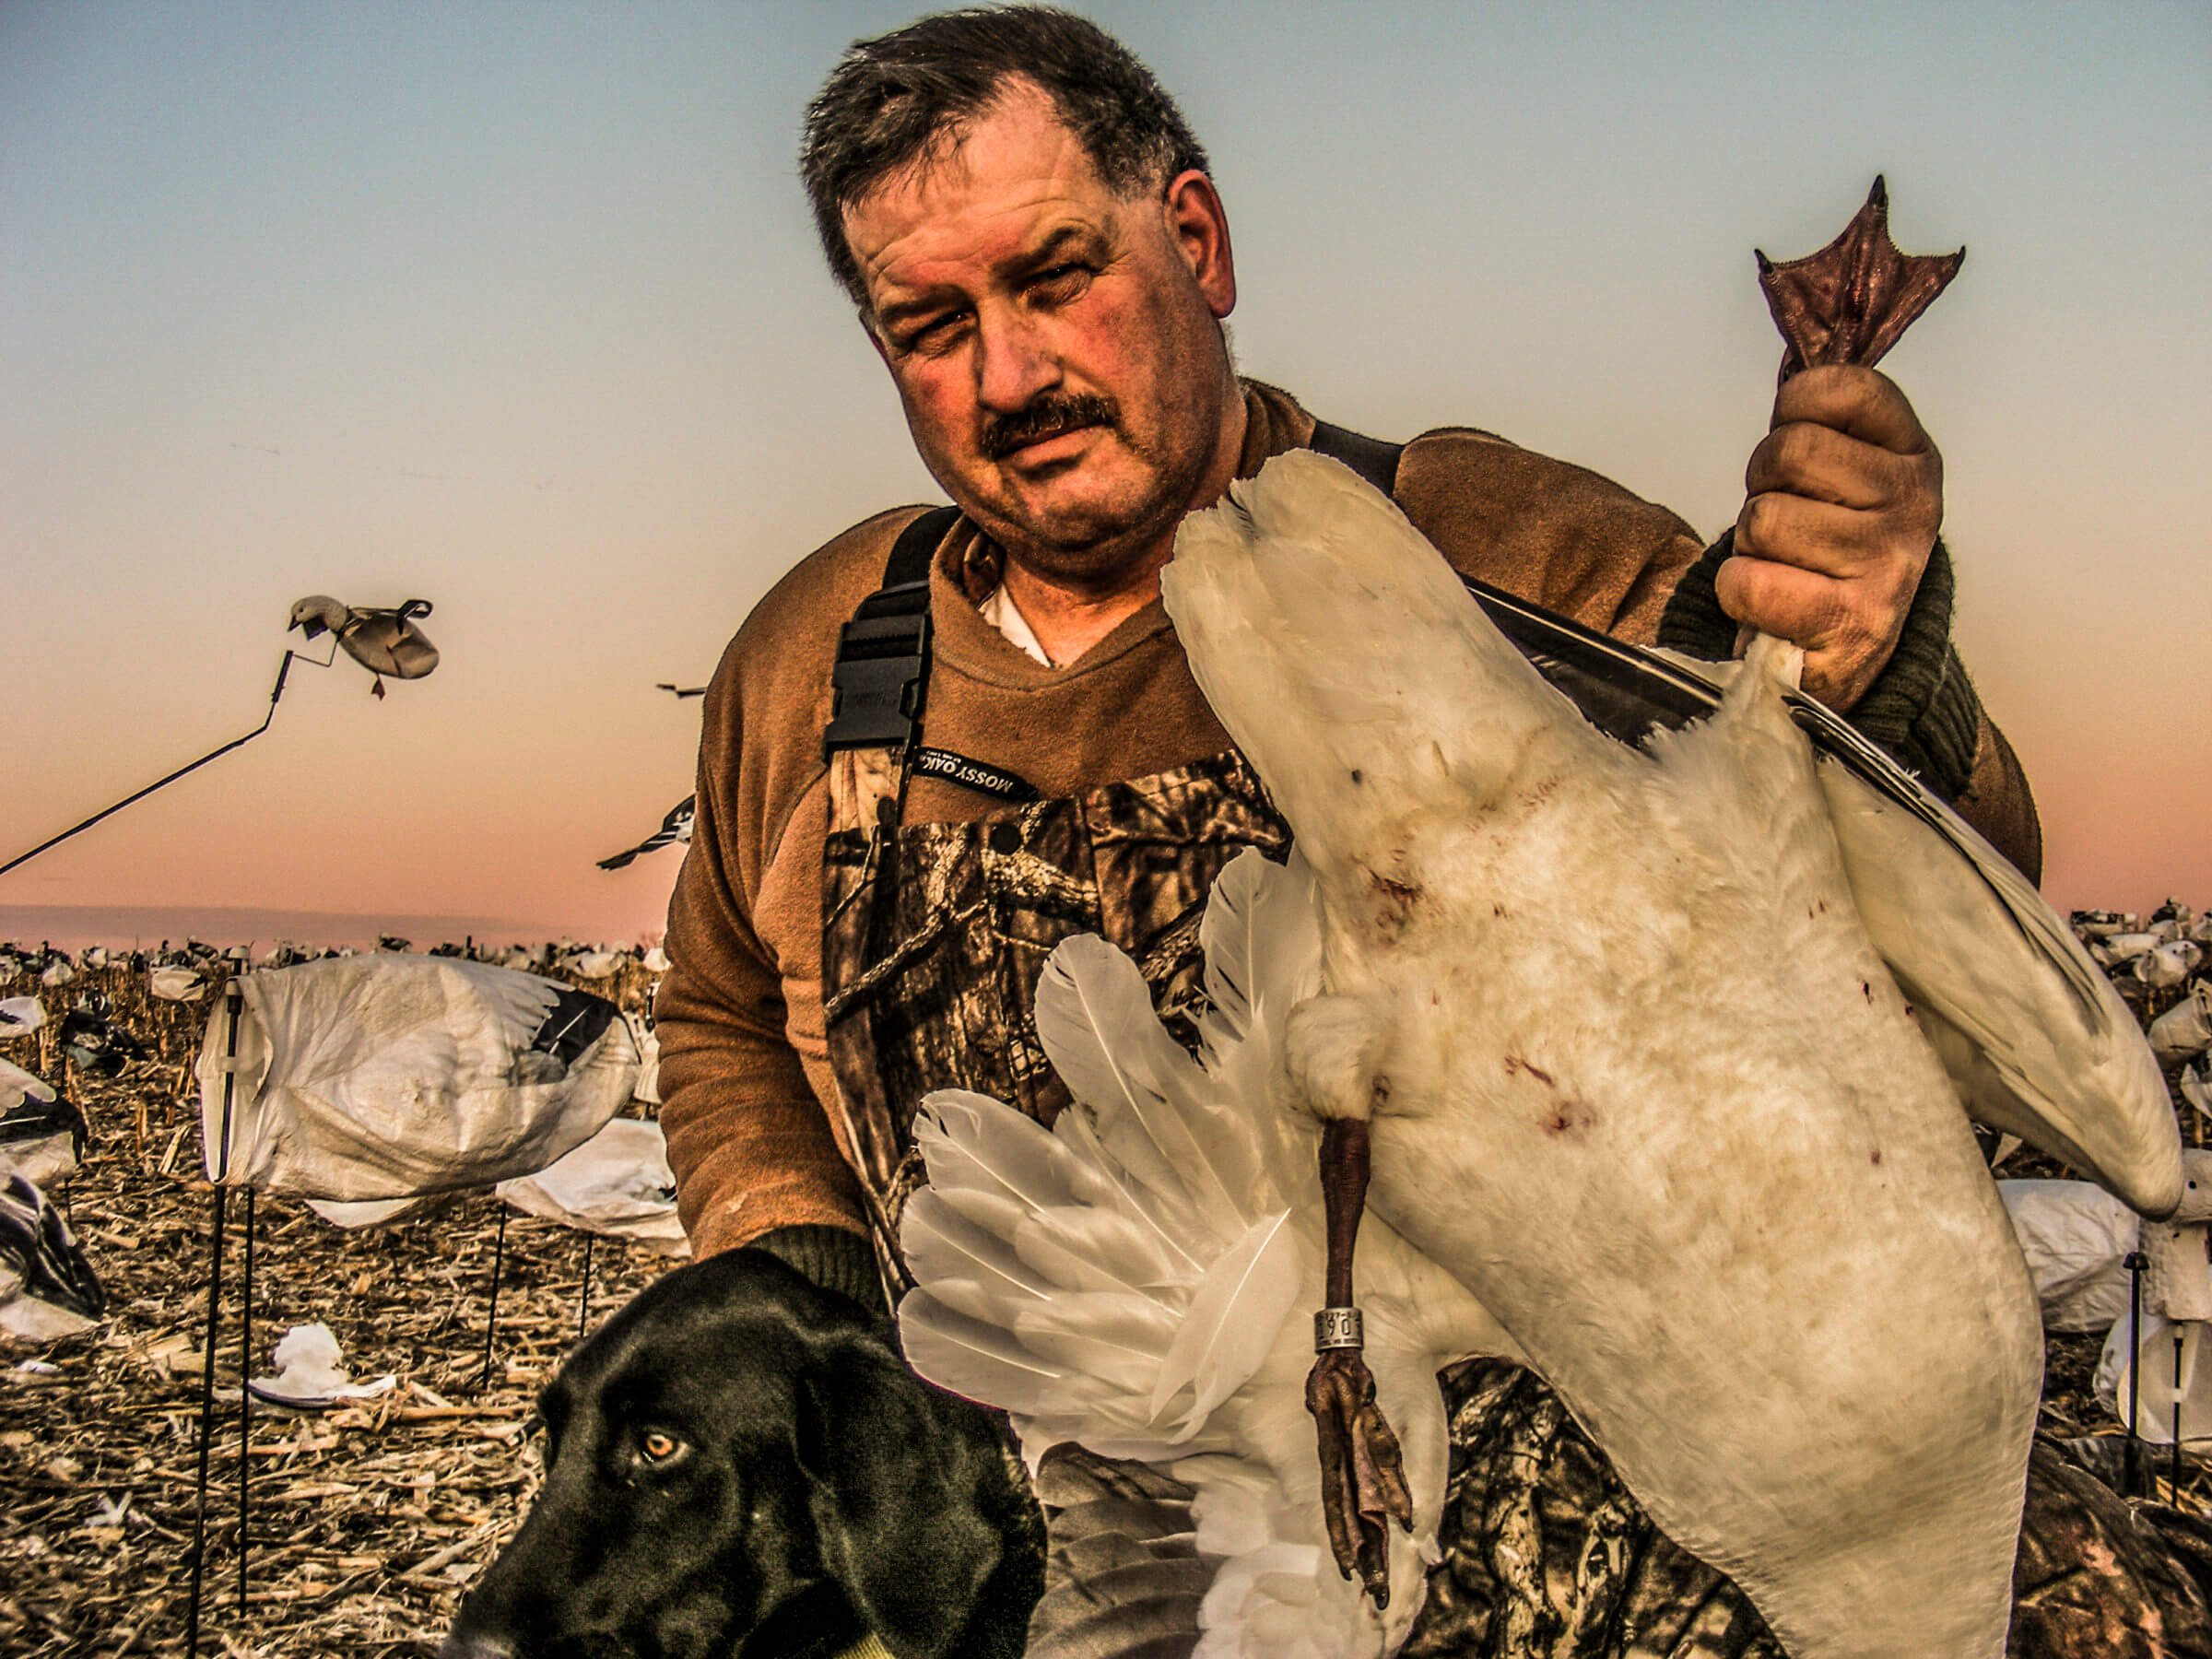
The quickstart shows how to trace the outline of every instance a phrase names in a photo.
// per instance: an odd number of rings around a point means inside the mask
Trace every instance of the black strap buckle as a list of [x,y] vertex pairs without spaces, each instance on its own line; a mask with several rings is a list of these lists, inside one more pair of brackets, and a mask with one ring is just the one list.
[[885,747],[902,747],[911,741],[922,716],[931,632],[924,583],[923,609],[903,614],[861,615],[842,626],[833,676],[832,716],[824,733],[824,759],[842,749]]

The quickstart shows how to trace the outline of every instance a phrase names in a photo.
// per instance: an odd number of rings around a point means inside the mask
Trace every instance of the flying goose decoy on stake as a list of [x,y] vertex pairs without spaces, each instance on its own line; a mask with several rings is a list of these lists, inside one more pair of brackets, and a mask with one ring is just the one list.
[[[1216,1009],[1194,1062],[1138,1014],[1128,969],[1082,940],[1055,953],[1038,997],[1039,1035],[1075,1099],[1049,1134],[975,1097],[932,1097],[931,1188],[911,1202],[902,1236],[921,1285],[900,1310],[907,1352],[925,1377],[1012,1411],[1031,1458],[1058,1438],[1166,1465],[1197,1488],[1198,1552],[1219,1559],[1198,1653],[1323,1656],[1391,1652],[1407,1632],[1443,1491],[1445,1433],[1433,1361],[1479,1352],[1521,1359],[1553,1386],[1657,1524],[1741,1587],[1794,1659],[1994,1659],[2003,1652],[2042,1351],[2034,1288],[1967,1121],[1969,1113],[2061,1158],[2154,1218],[2182,1198],[2179,1138],[2159,1073],[2124,1005],[2028,881],[1943,804],[1796,686],[1800,651],[1761,636],[1738,665],[1704,665],[1621,645],[1457,576],[1386,499],[1331,460],[1293,451],[1183,525],[1162,593],[1200,687],[1294,829],[1288,868],[1246,855],[1217,887],[1204,936]],[[1957,264],[1903,259],[1886,238],[1880,186],[1842,238],[1812,260],[1760,266],[1794,364],[1878,356]],[[1287,1147],[1322,1171],[1268,1180]]]
[[687,797],[665,814],[660,829],[638,845],[598,862],[597,867],[606,870],[622,869],[643,854],[671,844],[688,845],[691,838],[695,816],[695,796]]
[[[438,665],[439,653],[415,625],[415,618],[430,614],[432,606],[428,600],[409,599],[390,609],[350,608],[325,595],[311,595],[294,604],[287,629],[300,629],[311,641],[326,631],[373,676],[372,694],[384,698],[383,678],[415,679],[428,676]],[[295,660],[327,668],[335,655],[321,660],[288,648],[281,657],[262,724],[115,802],[1,865],[0,877],[150,794],[256,738],[269,728]],[[64,983],[72,973],[48,983]]]
[[329,630],[347,653],[373,674],[372,695],[384,698],[383,680],[386,677],[405,680],[422,678],[438,666],[439,653],[416,625],[416,619],[432,613],[431,603],[413,597],[391,608],[348,607],[332,597],[317,594],[300,599],[293,606],[288,629],[300,629],[310,641]]

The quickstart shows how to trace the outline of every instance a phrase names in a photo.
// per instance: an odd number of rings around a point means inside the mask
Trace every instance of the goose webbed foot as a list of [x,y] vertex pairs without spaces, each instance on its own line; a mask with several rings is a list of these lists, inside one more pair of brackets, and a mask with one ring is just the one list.
[[1335,1559],[1345,1578],[1357,1573],[1379,1608],[1389,1603],[1387,1523],[1393,1520],[1410,1532],[1414,1515],[1398,1440],[1375,1399],[1374,1381],[1359,1350],[1336,1349],[1321,1354],[1309,1374],[1305,1394],[1307,1408],[1316,1418],[1325,1522]]

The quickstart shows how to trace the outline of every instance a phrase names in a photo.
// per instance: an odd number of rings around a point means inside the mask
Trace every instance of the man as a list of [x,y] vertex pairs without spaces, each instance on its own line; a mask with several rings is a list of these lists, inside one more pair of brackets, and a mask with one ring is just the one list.
[[[1870,370],[1807,370],[1783,385],[1731,538],[1706,551],[1680,521],[1593,475],[1465,429],[1422,435],[1395,456],[1316,424],[1288,394],[1236,377],[1221,326],[1237,299],[1229,224],[1195,137],[1146,69],[1093,25],[1040,7],[937,16],[849,52],[810,112],[803,166],[826,253],[900,394],[918,452],[959,511],[946,524],[895,511],[861,524],[799,565],[746,622],[708,692],[694,838],[673,902],[659,1016],[669,1150],[695,1249],[765,1248],[826,1286],[880,1307],[879,1279],[897,1287],[896,1217],[921,1173],[907,1127],[930,1088],[971,1087],[1049,1120],[1065,1099],[1037,1045],[1030,1000],[1045,954],[1069,933],[1100,931],[1140,959],[1170,1017],[1194,993],[1194,913],[1218,871],[1245,844],[1280,853],[1288,837],[1197,693],[1157,597],[1177,523],[1284,448],[1326,443],[1379,469],[1409,515],[1461,569],[1618,635],[1725,657],[1742,627],[1785,635],[1806,649],[1805,684],[1922,773],[2032,877],[2041,850],[2028,786],[1950,650],[1938,456],[1896,386]],[[1496,1371],[1461,1383],[1457,1449],[1465,1463],[1566,1447],[1559,1491],[1533,1481],[1528,1502],[1650,1530],[1563,1416]],[[1678,1552],[1679,1572],[1531,1593],[1569,1600],[1542,1618],[1580,1622],[1719,1596],[1730,1608],[1699,1653],[1752,1653],[1766,1637],[1735,1592]],[[837,677],[841,628],[860,611],[881,664],[913,665],[896,749],[824,744]],[[1484,1567],[1500,1540],[1467,1518],[1441,1610],[1457,1644],[1503,1639],[1508,1590]],[[1085,1523],[1177,1494],[1088,1465],[1050,1493],[1056,1549]],[[1036,1651],[1089,1652],[1048,1591]],[[1147,1605],[1171,1629],[1193,1608],[1167,1594]],[[1583,1528],[1544,1546],[1581,1551]]]

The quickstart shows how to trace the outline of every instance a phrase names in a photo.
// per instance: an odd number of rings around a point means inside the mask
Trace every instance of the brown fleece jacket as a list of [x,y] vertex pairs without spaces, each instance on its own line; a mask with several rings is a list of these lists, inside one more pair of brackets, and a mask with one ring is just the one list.
[[[839,628],[880,583],[891,542],[914,512],[904,508],[867,520],[806,559],[761,601],[730,645],[706,695],[693,838],[672,900],[666,947],[674,964],[656,994],[664,1124],[686,1226],[699,1255],[738,1246],[776,1230],[827,1227],[865,1236],[857,1192],[836,1141],[822,1010],[820,895],[828,790],[821,747]],[[1050,669],[1030,659],[980,616],[975,603],[996,579],[989,547],[964,520],[940,549],[932,575],[933,655],[925,726],[927,742],[1013,771],[1053,797],[1172,768],[1225,750],[1230,741],[1198,690],[1157,598],[1070,665]],[[1670,594],[1704,549],[1685,523],[1596,475],[1465,428],[1418,436],[1403,452],[1396,499],[1408,516],[1462,571],[1637,643],[1653,641]],[[2024,781],[1994,730],[1980,720],[1980,748],[1960,806],[2003,851],[2031,859],[2033,810]],[[1247,382],[1248,427],[1239,476],[1252,477],[1269,455],[1309,442],[1313,420],[1281,391]],[[908,789],[907,822],[971,821],[1008,810],[991,797],[920,776]],[[1733,626],[1704,654],[1726,655]]]

